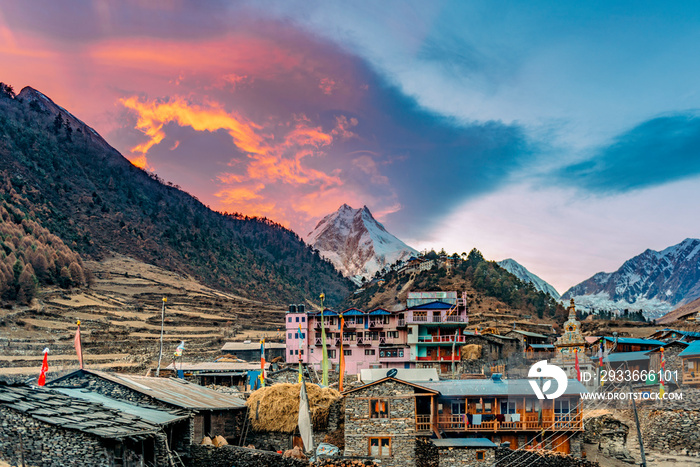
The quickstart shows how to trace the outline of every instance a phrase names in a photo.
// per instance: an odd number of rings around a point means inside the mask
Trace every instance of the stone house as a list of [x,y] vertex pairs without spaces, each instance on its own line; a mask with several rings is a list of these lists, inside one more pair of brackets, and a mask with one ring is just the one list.
[[438,392],[418,385],[393,378],[387,377],[345,392],[345,456],[369,456],[381,459],[382,466],[395,467],[416,466],[416,436],[432,436],[431,419],[435,409],[433,402]]
[[694,341],[678,355],[682,360],[682,379],[683,385],[694,387],[700,387],[700,341]]
[[190,444],[198,444],[204,436],[214,436],[221,435],[232,443],[237,443],[245,415],[245,404],[243,399],[206,388],[180,379],[148,377],[82,369],[47,383],[47,387],[83,388],[122,401],[146,407],[181,410],[191,415],[189,428],[186,433],[176,433],[177,445],[186,452]]
[[187,422],[189,417],[156,410],[145,410],[130,404],[122,404],[118,409],[107,406],[108,401],[94,402],[50,389],[24,386],[12,386],[0,385],[0,459],[12,465],[73,466],[81,465],[100,466],[132,466],[148,464],[166,465],[168,461],[167,437],[162,427],[170,423]]
[[439,456],[439,467],[452,467],[456,466],[465,467],[482,467],[494,465],[496,459],[495,450],[497,445],[491,441],[485,438],[450,438],[446,439],[436,439],[431,442],[438,448]]

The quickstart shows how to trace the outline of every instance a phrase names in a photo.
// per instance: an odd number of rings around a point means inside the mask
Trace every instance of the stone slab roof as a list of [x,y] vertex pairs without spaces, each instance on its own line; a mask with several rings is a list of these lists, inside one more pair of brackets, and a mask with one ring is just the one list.
[[142,438],[148,437],[161,430],[160,426],[138,416],[107,407],[101,404],[77,398],[49,389],[25,386],[12,386],[0,385],[0,405],[22,413],[27,416],[46,423],[64,428],[83,432],[107,439]]

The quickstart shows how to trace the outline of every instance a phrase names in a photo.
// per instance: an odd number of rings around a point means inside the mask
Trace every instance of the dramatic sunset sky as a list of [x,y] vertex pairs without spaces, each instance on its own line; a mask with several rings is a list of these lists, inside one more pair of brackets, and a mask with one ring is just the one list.
[[305,236],[320,218],[346,203],[356,208],[367,205],[388,230],[418,249],[434,247],[460,253],[477,246],[489,260],[512,257],[562,292],[599,271],[614,271],[627,259],[649,248],[658,250],[700,234],[700,59],[700,9],[695,2],[521,2],[479,1],[447,2],[344,2],[105,1],[6,0],[0,3],[0,80],[20,89],[32,85],[95,129],[132,162],[185,189],[216,210],[268,216]]

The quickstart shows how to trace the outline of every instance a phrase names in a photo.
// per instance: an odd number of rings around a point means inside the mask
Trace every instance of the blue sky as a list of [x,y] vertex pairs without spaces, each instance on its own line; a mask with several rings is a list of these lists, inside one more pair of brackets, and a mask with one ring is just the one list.
[[621,2],[261,2],[110,3],[71,1],[59,8],[45,0],[0,5],[2,82],[36,87],[94,127],[133,162],[185,188],[216,209],[268,216],[305,235],[321,217],[344,203],[369,207],[392,232],[414,247],[462,252],[476,246],[491,260],[512,257],[562,291],[601,270],[610,271],[647,248],[660,249],[700,234],[695,200],[700,196],[700,92],[700,64],[694,51],[700,50],[700,10],[695,3]]

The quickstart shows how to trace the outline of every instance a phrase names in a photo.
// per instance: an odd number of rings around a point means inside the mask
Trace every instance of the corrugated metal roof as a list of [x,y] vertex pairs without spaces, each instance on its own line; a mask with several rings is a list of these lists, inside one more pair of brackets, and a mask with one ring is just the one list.
[[439,448],[455,447],[474,448],[495,448],[498,446],[488,439],[484,438],[447,438],[443,439],[432,439],[431,442]]
[[[178,363],[174,366],[171,362],[165,369],[172,370],[181,370],[191,372],[193,371],[198,372],[202,371],[211,372],[244,371],[255,370],[259,370],[261,366],[259,362],[213,362],[191,363]],[[270,367],[270,363],[266,363],[264,368],[268,369]]]
[[159,400],[166,403],[187,409],[204,410],[219,410],[245,408],[245,402],[241,399],[194,384],[181,379],[149,377],[112,373],[94,370],[83,370]]
[[[494,396],[517,395],[535,395],[528,379],[504,379],[498,382],[490,379],[486,380],[444,380],[437,382],[418,382],[422,386],[439,391],[441,395],[448,397],[469,396]],[[577,395],[588,391],[580,382],[574,379],[569,379],[567,387],[564,395]]]
[[[439,381],[439,377],[437,369],[433,368],[423,368],[421,369],[397,369],[397,374],[394,378],[401,380],[419,383],[423,381]],[[368,383],[382,379],[387,377],[387,373],[391,370],[387,368],[381,368],[377,369],[360,369],[360,378],[363,383]]]
[[[250,350],[256,350],[260,351],[260,342],[242,343],[244,342],[226,342],[221,349],[223,351]],[[280,343],[271,343],[265,342],[265,350],[272,349],[285,349],[287,345]]]
[[535,349],[543,349],[554,350],[555,348],[556,347],[552,344],[529,344],[528,347]]
[[[636,351],[634,352],[614,352],[610,354],[604,358],[604,362],[613,363],[617,363],[629,361],[640,361],[649,360],[648,351]],[[600,358],[594,355],[591,359],[596,360]]]
[[52,425],[58,426],[91,434],[108,439],[122,439],[131,437],[148,436],[155,434],[161,430],[160,426],[141,417],[80,398],[75,398],[50,389],[0,385],[0,405],[19,411],[28,416]]
[[365,313],[355,308],[351,308],[341,313],[345,316],[363,316]]
[[517,333],[528,337],[547,338],[547,336],[537,333],[520,330],[513,330],[508,333]]
[[424,310],[431,309],[448,310],[454,307],[454,305],[444,302],[435,300],[431,302],[419,305],[408,308],[410,310]]
[[691,343],[690,343],[687,348],[682,351],[679,355],[679,356],[684,357],[695,356],[700,355],[700,341],[695,341]]
[[392,314],[388,311],[380,308],[378,308],[369,312],[369,315],[390,315]]
[[106,407],[130,414],[159,425],[166,425],[179,420],[185,419],[190,416],[186,413],[171,413],[162,409],[148,408],[139,406],[111,398],[101,394],[84,389],[78,388],[55,388],[53,390],[74,398],[82,399],[87,401],[101,404]]
[[[652,339],[633,338],[621,337],[617,338],[619,344],[642,345],[652,345],[663,346],[665,343],[661,341]],[[615,338],[613,337],[605,336],[600,338],[610,342],[614,342]]]

